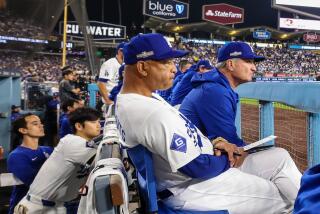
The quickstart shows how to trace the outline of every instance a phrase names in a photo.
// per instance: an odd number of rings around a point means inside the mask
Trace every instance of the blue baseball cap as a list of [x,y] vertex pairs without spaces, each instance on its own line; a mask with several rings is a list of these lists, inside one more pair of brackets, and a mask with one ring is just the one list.
[[121,44],[120,42],[116,48],[117,52],[119,49],[123,49],[126,43],[125,42],[121,42]]
[[208,60],[199,60],[196,65],[196,66],[195,70],[198,71],[199,71],[200,67],[206,68],[208,69],[212,69],[214,68]]
[[152,60],[163,60],[173,58],[177,58],[182,57],[188,54],[190,52],[181,50],[176,50],[172,49],[171,44],[166,40],[162,34],[154,33],[148,34],[140,34],[134,37],[125,45],[123,50],[124,56],[124,60],[125,64],[134,64],[139,61]]
[[252,49],[247,43],[243,42],[231,42],[226,44],[219,49],[217,59],[218,57],[218,62],[226,61],[226,60],[234,58],[248,59],[252,59],[257,62],[265,59],[265,57],[261,56],[255,55]]

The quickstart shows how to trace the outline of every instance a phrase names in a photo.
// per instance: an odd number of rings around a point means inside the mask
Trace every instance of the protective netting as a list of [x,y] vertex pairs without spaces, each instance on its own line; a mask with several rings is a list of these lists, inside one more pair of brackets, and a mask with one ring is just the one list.
[[[279,137],[275,140],[276,146],[283,148],[289,151],[290,154],[301,172],[305,171],[308,167],[307,154],[307,147],[308,117],[308,113],[291,107],[280,103],[274,103],[274,121],[275,135]],[[241,99],[241,119],[242,137],[246,142],[251,143],[259,140],[259,104],[257,100],[247,99]]]

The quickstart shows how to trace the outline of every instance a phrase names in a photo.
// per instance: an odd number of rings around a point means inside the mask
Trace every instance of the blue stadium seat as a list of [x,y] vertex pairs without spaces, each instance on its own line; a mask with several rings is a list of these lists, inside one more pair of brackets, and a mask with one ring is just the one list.
[[156,182],[153,169],[153,164],[152,153],[145,148],[141,145],[136,146],[136,147],[128,149],[128,154],[136,168],[139,187],[140,195],[144,201],[146,206],[144,211],[147,213],[170,214],[228,214],[229,212],[225,210],[217,211],[194,211],[178,210],[174,210],[168,207],[157,198],[156,186]]

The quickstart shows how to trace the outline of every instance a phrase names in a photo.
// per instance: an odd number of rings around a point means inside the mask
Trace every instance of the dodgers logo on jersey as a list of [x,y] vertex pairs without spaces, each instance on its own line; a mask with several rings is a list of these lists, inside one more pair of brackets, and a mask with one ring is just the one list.
[[173,136],[172,141],[170,147],[171,150],[173,150],[181,152],[186,153],[187,149],[187,145],[186,140],[185,138],[175,133]]
[[180,4],[182,5],[179,4],[176,4],[176,10],[178,14],[182,14],[184,10],[184,5]]

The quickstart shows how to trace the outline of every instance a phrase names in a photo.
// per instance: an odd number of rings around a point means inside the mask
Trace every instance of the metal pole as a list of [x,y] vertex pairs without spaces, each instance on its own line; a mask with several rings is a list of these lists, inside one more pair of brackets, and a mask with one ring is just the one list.
[[66,47],[67,37],[66,33],[67,23],[67,16],[68,4],[68,0],[64,0],[64,22],[63,39],[63,47],[62,62],[62,66],[63,68],[66,64]]
[[102,18],[101,16],[102,20],[100,21],[104,22],[104,9],[105,11],[104,4],[104,0],[102,0],[102,7],[101,5],[102,11],[101,10]]
[[118,0],[118,4],[119,16],[119,24],[122,25],[122,18],[121,5],[121,0]]

